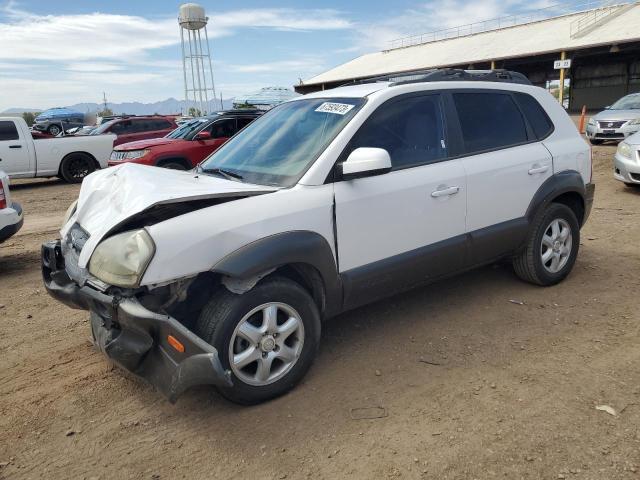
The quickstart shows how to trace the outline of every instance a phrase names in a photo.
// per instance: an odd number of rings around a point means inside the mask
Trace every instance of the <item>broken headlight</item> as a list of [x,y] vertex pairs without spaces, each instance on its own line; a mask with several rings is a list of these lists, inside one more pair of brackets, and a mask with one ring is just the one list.
[[149,234],[143,229],[117,234],[101,242],[94,251],[89,262],[89,270],[92,275],[109,284],[122,287],[137,287],[145,271],[155,252],[155,245]]

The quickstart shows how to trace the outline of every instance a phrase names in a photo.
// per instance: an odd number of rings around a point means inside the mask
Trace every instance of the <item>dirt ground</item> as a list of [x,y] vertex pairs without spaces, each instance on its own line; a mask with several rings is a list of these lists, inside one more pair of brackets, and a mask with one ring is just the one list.
[[[596,147],[594,173],[597,189],[594,209],[582,235],[581,250],[573,273],[562,285],[543,289],[519,281],[507,265],[489,267],[350,312],[326,323],[320,355],[306,379],[288,396],[251,408],[234,406],[206,387],[189,392],[173,406],[146,384],[109,365],[90,345],[87,313],[71,310],[49,298],[42,286],[39,269],[39,244],[55,237],[64,212],[79,188],[54,181],[14,181],[13,194],[25,209],[25,227],[0,250],[0,478],[23,479],[171,479],[254,478],[277,479],[394,478],[417,479],[640,479],[640,313],[637,296],[640,292],[640,189],[630,189],[612,179],[611,164],[615,146]],[[616,416],[594,408],[601,404],[615,408]]]

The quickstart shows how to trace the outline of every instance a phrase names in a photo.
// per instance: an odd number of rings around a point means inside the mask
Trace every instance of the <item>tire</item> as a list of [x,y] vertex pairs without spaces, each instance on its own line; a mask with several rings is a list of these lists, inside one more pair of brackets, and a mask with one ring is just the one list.
[[[217,349],[223,367],[231,371],[232,387],[218,387],[219,392],[230,401],[245,405],[257,404],[284,394],[293,388],[304,376],[312,364],[318,349],[321,328],[318,308],[309,293],[298,284],[286,278],[274,276],[265,278],[250,290],[240,295],[232,293],[222,286],[205,305],[196,323],[195,330],[198,335]],[[234,355],[237,360],[243,352],[248,359],[244,365],[231,362]],[[276,321],[269,326],[268,318]],[[277,334],[273,336],[265,332]]]
[[50,125],[47,129],[47,133],[48,133],[53,136],[57,136],[62,130],[60,126],[58,125],[52,124],[54,125]]
[[[570,208],[563,204],[551,203],[546,209],[537,215],[527,238],[526,244],[522,251],[514,257],[513,262],[514,269],[519,278],[527,282],[543,286],[555,285],[568,276],[574,266],[580,243],[580,227],[575,214]],[[568,235],[563,238],[567,231]]]
[[84,178],[95,170],[95,162],[89,155],[82,153],[72,153],[63,159],[60,169],[60,175],[67,183],[80,183]]
[[596,139],[591,139],[589,140],[592,145],[600,145],[604,143],[604,140]]
[[187,170],[187,168],[183,163],[175,161],[168,161],[158,165],[159,167],[164,168],[178,170]]

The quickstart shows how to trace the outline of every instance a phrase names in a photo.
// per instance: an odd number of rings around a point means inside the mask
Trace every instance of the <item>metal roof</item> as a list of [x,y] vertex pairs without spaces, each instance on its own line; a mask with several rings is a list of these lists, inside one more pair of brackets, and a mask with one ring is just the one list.
[[245,95],[236,96],[233,100],[233,105],[242,105],[244,104],[255,105],[273,106],[295,97],[299,95],[299,94],[286,87],[264,87],[258,91]]
[[469,64],[571,50],[636,41],[640,40],[640,3],[606,7],[610,9],[618,9],[617,15],[609,15],[606,19],[596,23],[579,35],[575,35],[575,27],[585,16],[603,9],[595,9],[505,28],[401,48],[366,54],[305,81],[302,85],[313,85],[398,72],[407,72],[415,70]]

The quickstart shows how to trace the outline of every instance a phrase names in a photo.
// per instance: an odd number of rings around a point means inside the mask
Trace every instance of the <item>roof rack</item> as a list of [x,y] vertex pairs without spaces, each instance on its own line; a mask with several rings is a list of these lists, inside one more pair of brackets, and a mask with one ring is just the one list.
[[532,85],[529,79],[524,75],[518,72],[501,69],[485,70],[469,70],[448,68],[446,69],[433,69],[418,71],[408,72],[400,74],[389,74],[356,81],[343,84],[342,86],[382,82],[391,82],[391,86],[425,82],[450,81],[486,81],[491,82],[514,83],[528,85]]

